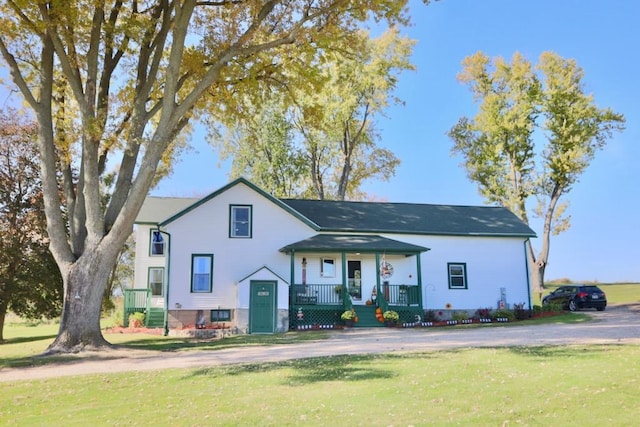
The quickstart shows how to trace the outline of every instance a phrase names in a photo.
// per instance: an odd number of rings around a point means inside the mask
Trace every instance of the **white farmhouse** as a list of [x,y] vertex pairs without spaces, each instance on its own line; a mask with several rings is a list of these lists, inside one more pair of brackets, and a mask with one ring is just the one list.
[[359,320],[357,326],[382,326],[375,314],[377,308],[397,311],[403,324],[422,319],[427,311],[435,311],[445,317],[454,311],[465,310],[472,313],[479,309],[524,303],[529,309],[531,304],[525,243],[536,234],[512,213],[503,207],[277,199],[245,179],[239,178],[202,199],[148,197],[136,221],[135,287],[126,293],[124,313],[145,310],[149,326],[162,326],[167,330],[188,326],[229,328],[240,333],[272,333],[296,329],[336,327],[344,311],[353,309]]

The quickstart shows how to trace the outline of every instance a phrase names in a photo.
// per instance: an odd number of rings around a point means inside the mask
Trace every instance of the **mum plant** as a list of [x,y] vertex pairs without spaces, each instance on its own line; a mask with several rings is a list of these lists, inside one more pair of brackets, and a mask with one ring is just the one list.
[[357,315],[354,309],[350,309],[352,310],[347,310],[342,313],[341,318],[343,320],[351,320],[355,321]]
[[390,321],[397,322],[399,319],[399,315],[396,311],[390,310],[383,312],[383,317],[385,321]]

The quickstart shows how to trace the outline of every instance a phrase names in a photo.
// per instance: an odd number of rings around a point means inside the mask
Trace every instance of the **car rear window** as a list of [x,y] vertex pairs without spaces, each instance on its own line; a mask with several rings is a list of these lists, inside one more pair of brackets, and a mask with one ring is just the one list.
[[596,286],[585,286],[581,289],[585,292],[592,293],[597,292],[601,292],[601,290]]

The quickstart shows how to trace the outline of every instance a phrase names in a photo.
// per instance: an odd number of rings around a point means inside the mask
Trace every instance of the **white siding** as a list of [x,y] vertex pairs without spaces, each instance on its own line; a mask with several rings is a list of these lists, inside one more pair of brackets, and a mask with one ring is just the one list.
[[[238,300],[237,282],[263,266],[267,266],[280,277],[290,278],[290,257],[278,250],[288,244],[316,234],[312,229],[271,201],[263,197],[246,185],[239,184],[220,194],[167,225],[166,229],[171,235],[170,249],[171,253],[169,308],[177,303],[181,304],[183,309],[235,308]],[[209,293],[191,293],[191,258],[192,254],[214,254],[213,275],[213,291]],[[229,219],[230,205],[252,205],[252,238],[229,238]]]
[[[425,309],[443,309],[450,303],[452,310],[461,309],[496,308],[501,295],[501,288],[506,288],[506,298],[509,305],[529,302],[528,283],[524,240],[519,238],[428,236],[422,237],[414,236],[406,240],[411,243],[418,244],[431,248],[428,252],[422,254],[421,262],[422,266],[423,304]],[[466,263],[467,289],[449,289],[447,263]]]
[[[183,310],[238,309],[245,314],[249,307],[249,284],[251,280],[275,280],[278,285],[277,310],[288,310],[288,289],[291,272],[291,256],[278,251],[284,246],[314,236],[317,232],[281,207],[243,183],[233,186],[178,218],[163,228],[170,235],[165,254],[169,253],[171,261],[165,265],[165,257],[149,256],[150,225],[137,225],[136,233],[135,287],[147,288],[148,267],[166,267],[170,286],[168,308],[173,309],[178,303]],[[443,310],[449,303],[452,310],[472,310],[489,307],[495,308],[501,296],[501,288],[506,288],[506,300],[509,305],[529,302],[529,294],[524,238],[429,236],[387,234],[383,237],[431,248],[420,255],[424,309]],[[306,284],[336,285],[342,283],[342,259],[340,254],[301,253],[294,256],[295,272],[294,283],[302,284],[302,259],[306,258]],[[213,254],[213,277],[212,293],[191,293],[191,262],[193,254]],[[390,284],[418,285],[417,257],[386,254],[385,259],[394,266],[394,274],[389,280]],[[248,205],[252,207],[252,238],[229,238],[230,205]],[[377,281],[375,254],[348,254],[346,260],[360,260],[362,264],[362,304],[368,299]],[[447,263],[464,263],[466,268],[467,289],[449,289]],[[335,277],[328,277],[320,275],[320,262],[321,258],[333,258],[335,262]]]
[[[165,267],[165,256],[150,256],[150,238],[152,226],[143,224],[138,224],[135,228],[135,260],[134,283],[134,288],[139,289],[144,289],[148,287],[148,271],[150,267]],[[162,307],[162,301],[157,305]]]

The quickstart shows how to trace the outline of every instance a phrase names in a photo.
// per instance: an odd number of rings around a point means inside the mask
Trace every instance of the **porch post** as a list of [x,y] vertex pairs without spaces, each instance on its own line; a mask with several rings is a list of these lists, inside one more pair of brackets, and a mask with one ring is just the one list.
[[[347,267],[346,252],[341,252],[342,275],[342,288],[343,308],[346,309],[351,307],[347,307]],[[351,301],[349,297],[349,306],[351,305]]]
[[292,250],[290,254],[290,279],[289,298],[289,302],[290,310],[294,307],[292,307],[294,299],[295,279],[295,250]]
[[380,255],[377,251],[375,254],[375,258],[376,268],[375,266],[376,274],[376,289],[377,299],[378,297],[379,299],[382,294],[381,292],[382,290],[380,286]]
[[416,255],[417,275],[417,281],[419,289],[419,305],[422,310],[424,310],[423,301],[422,275],[421,262],[421,253],[417,253]]

